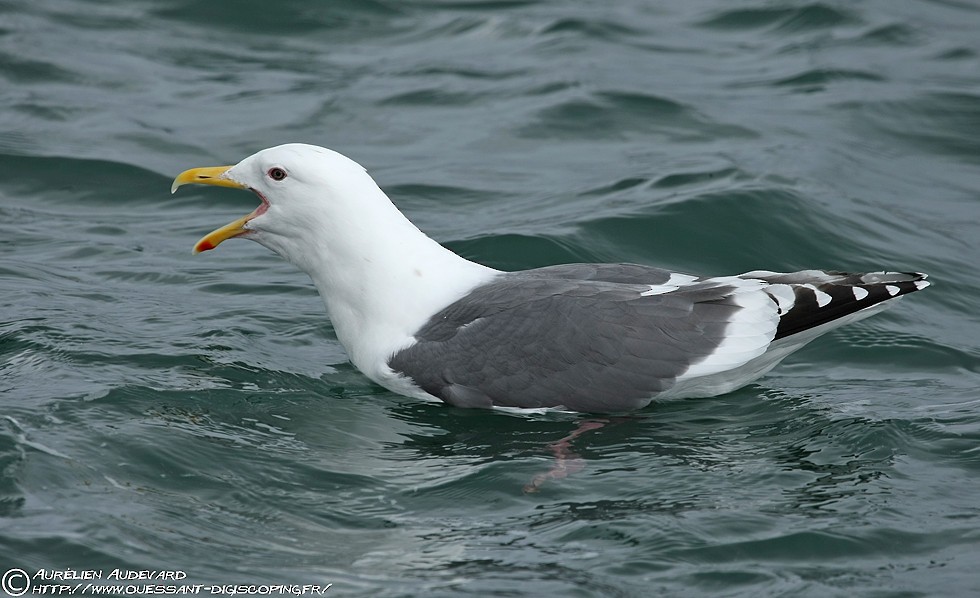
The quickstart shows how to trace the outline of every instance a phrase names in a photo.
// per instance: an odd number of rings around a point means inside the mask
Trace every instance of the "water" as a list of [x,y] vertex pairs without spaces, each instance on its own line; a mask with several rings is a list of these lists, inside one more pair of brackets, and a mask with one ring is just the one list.
[[[980,358],[977,265],[980,260],[980,6],[968,1],[754,2],[343,1],[329,2],[0,1],[0,569],[182,570],[189,584],[334,584],[327,595],[348,596],[778,596],[961,596],[980,591]],[[628,417],[506,414],[423,404],[380,390],[351,368],[306,277],[253,243],[234,241],[196,258],[189,251],[199,236],[253,209],[253,197],[233,190],[190,188],[169,196],[171,177],[187,167],[235,162],[259,149],[291,140],[327,145],[365,164],[414,222],[462,255],[507,270],[571,261],[633,261],[707,274],[811,268],[926,270],[937,284],[888,312],[819,340],[757,384],[721,398],[660,403]],[[555,444],[581,426],[599,426],[566,442],[568,475],[522,490],[555,464]]]

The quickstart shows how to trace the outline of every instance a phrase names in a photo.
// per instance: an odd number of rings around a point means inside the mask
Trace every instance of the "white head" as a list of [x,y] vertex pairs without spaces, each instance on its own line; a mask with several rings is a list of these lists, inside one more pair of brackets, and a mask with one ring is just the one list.
[[318,253],[321,257],[347,259],[344,241],[387,225],[396,227],[403,218],[391,217],[397,211],[362,166],[342,155],[326,148],[303,144],[287,144],[260,151],[233,166],[196,168],[181,173],[173,183],[172,192],[183,185],[192,183],[230,187],[251,190],[260,198],[261,205],[251,213],[206,235],[194,247],[194,253],[210,250],[229,238],[242,237],[256,241],[309,272],[311,264],[306,262],[311,253]]
[[435,312],[498,273],[491,269],[462,259],[423,234],[402,215],[360,165],[332,150],[304,144],[289,144],[263,150],[233,166],[197,168],[183,172],[175,179],[172,190],[193,183],[253,190],[262,204],[249,214],[204,236],[194,247],[195,253],[210,250],[229,238],[242,237],[259,242],[308,273],[323,296],[339,339],[347,348],[354,364],[375,381],[389,386],[402,384],[386,365],[389,355],[414,341],[412,335]]

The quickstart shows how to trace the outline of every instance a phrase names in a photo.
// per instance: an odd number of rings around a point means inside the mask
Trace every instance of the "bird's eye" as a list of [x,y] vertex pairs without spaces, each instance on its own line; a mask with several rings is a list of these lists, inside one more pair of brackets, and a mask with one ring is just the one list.
[[273,167],[268,172],[268,176],[275,181],[280,181],[286,178],[287,174],[285,170],[278,167]]

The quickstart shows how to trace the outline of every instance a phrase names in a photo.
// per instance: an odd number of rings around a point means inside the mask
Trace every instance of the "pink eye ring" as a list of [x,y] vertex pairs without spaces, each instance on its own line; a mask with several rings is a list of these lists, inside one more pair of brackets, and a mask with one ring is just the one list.
[[267,173],[269,177],[275,181],[281,181],[287,177],[287,174],[285,170],[279,167],[273,167]]

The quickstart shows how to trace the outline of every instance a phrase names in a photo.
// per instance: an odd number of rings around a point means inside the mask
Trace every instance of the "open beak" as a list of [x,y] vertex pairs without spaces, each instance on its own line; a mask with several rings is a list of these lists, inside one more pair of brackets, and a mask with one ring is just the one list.
[[[175,178],[171,190],[172,194],[180,187],[187,184],[200,184],[235,188],[240,189],[248,189],[250,188],[227,177],[226,173],[232,166],[219,166],[188,169]],[[227,239],[242,235],[249,231],[244,227],[247,222],[264,212],[268,207],[268,203],[260,196],[263,204],[251,213],[211,232],[196,243],[193,250],[194,254],[213,249]]]

